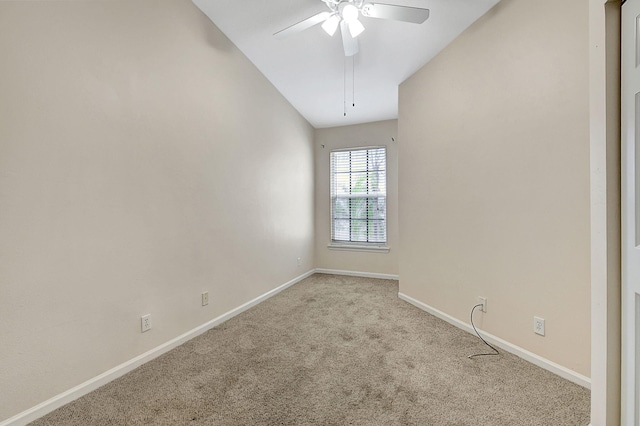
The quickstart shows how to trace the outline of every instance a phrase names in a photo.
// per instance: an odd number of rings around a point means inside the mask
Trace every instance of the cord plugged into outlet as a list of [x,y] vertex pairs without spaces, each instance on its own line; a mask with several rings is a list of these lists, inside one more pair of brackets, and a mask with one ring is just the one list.
[[[472,308],[470,316],[470,322],[476,334],[481,341],[493,351],[489,353],[478,353],[468,356],[469,360],[477,357],[488,356],[495,356],[500,355],[500,352],[493,346],[486,341],[480,334],[475,326],[473,319],[473,314],[476,309],[482,307],[483,305],[482,303],[478,303]],[[486,298],[485,298],[485,303],[484,307],[486,308]],[[478,298],[481,299],[483,298]]]
[[488,312],[487,311],[487,299],[486,297],[478,296],[478,304],[481,305],[479,309],[484,313]]

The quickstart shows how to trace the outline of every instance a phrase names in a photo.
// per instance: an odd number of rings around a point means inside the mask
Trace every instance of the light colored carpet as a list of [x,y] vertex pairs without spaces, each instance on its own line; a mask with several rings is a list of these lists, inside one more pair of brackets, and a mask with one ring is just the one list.
[[36,425],[423,425],[587,425],[589,421],[589,391],[507,353],[494,357],[482,357],[471,360],[466,356],[486,349],[480,340],[398,299],[398,284],[394,281],[317,274],[124,376],[32,423]]

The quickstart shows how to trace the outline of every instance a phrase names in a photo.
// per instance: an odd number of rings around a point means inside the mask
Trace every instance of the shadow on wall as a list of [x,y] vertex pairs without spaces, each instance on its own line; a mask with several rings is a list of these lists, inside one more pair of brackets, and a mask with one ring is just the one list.
[[199,28],[201,29],[208,46],[209,45],[217,51],[228,52],[234,51],[235,47],[231,41],[224,34],[195,4],[191,4],[196,10],[199,17],[198,22]]

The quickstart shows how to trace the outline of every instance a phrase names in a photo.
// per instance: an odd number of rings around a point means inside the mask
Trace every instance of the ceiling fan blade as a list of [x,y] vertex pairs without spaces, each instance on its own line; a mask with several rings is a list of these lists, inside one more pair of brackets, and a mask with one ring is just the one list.
[[343,44],[344,51],[346,56],[352,56],[358,53],[359,49],[358,43],[357,39],[352,37],[347,24],[343,19],[340,23],[340,27]]
[[395,20],[420,24],[424,22],[429,16],[429,9],[411,7],[376,3],[364,4],[361,12],[363,16],[375,18]]
[[281,39],[285,38],[289,36],[303,31],[326,20],[331,14],[330,12],[326,11],[325,12],[321,12],[306,19],[290,26],[282,30],[275,33],[274,37]]

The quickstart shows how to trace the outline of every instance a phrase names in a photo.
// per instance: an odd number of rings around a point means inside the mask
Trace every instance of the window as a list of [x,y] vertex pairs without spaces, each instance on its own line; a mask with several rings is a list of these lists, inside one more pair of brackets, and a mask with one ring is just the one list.
[[360,245],[384,245],[387,239],[386,230],[386,147],[376,147],[374,148],[360,148],[348,150],[332,151],[330,156],[331,178],[331,211],[332,215],[331,238],[333,243],[352,243]]

